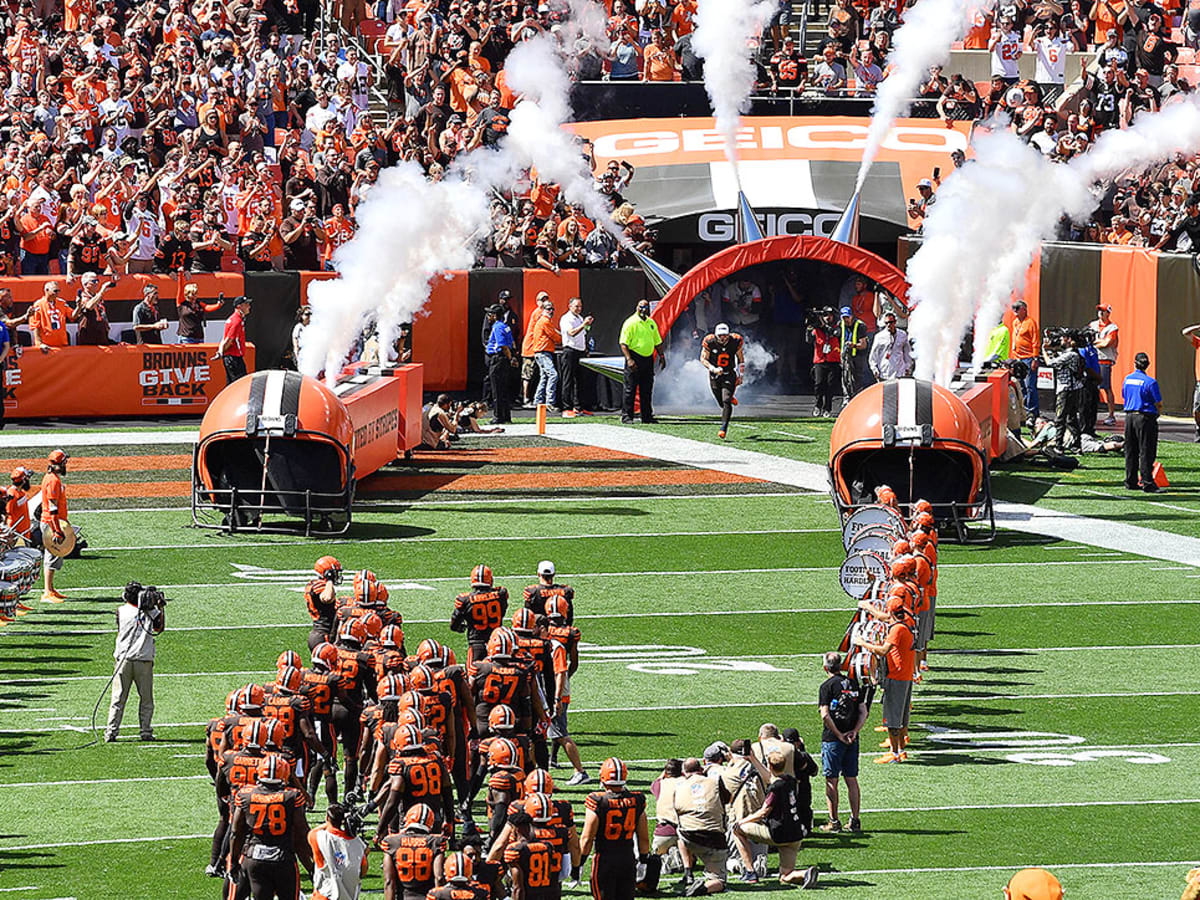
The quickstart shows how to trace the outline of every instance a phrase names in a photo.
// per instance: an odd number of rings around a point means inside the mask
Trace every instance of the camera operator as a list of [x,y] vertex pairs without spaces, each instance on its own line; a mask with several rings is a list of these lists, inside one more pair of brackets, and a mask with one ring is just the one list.
[[358,900],[360,889],[360,879],[367,874],[369,864],[367,846],[347,821],[345,807],[335,803],[329,806],[324,824],[309,831],[308,838],[314,861],[312,900]]
[[[1055,376],[1056,420],[1056,449],[1062,452],[1079,453],[1081,448],[1080,435],[1080,401],[1084,386],[1084,362],[1077,349],[1077,337],[1074,333],[1061,329],[1048,329],[1042,345],[1042,357],[1044,362],[1053,368]],[[1069,430],[1069,440],[1064,446],[1064,438]]]
[[115,663],[112,690],[112,697],[104,739],[109,743],[116,740],[131,685],[136,685],[139,696],[138,716],[140,741],[153,741],[152,718],[154,709],[153,692],[153,667],[155,655],[155,637],[164,631],[166,597],[153,586],[144,586],[132,580],[126,585],[123,595],[124,604],[116,612],[118,632],[114,652]]
[[813,342],[814,417],[832,416],[833,397],[836,384],[839,380],[841,367],[841,347],[839,339],[837,314],[832,307],[825,307],[809,318],[808,335]]

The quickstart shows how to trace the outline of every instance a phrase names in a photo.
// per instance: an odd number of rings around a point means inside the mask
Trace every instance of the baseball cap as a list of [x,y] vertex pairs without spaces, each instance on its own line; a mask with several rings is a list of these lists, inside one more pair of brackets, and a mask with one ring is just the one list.
[[537,571],[539,575],[555,575],[555,567],[553,562],[549,560],[544,560],[538,563]]
[[485,312],[498,316],[503,313],[504,309],[499,303],[490,305],[486,308]]
[[705,761],[716,761],[722,759],[724,755],[730,751],[728,745],[721,741],[715,741],[706,748],[703,754]]
[[918,187],[926,187],[933,188],[933,183],[929,178],[924,178],[919,180],[917,184]]
[[1112,306],[1108,304],[1100,304],[1096,307],[1098,311],[1106,311],[1111,313],[1112,309]]
[[234,298],[233,305],[236,306],[244,304],[249,305],[253,303],[253,298],[244,295]]
[[296,199],[291,202],[289,209],[293,212],[297,212],[305,210],[305,205],[304,200]]
[[852,309],[848,306],[843,306],[840,310],[841,316],[852,316]]
[[798,729],[791,727],[784,729],[781,733],[781,739],[786,742],[793,743],[800,742],[802,747],[803,746]]
[[730,334],[730,327],[725,323],[718,323],[714,329],[714,335],[719,336],[724,336]]
[[902,599],[897,596],[892,596],[887,603],[886,610],[889,614],[893,614],[900,612],[907,614],[907,610]]
[[1010,900],[1063,900],[1063,889],[1057,878],[1047,870],[1039,868],[1026,868],[1015,874],[1004,889],[1004,896]]
[[12,470],[11,477],[12,482],[16,484],[24,480],[29,475],[29,471],[23,466],[17,466]]
[[501,290],[498,294],[498,299],[504,300],[509,299],[513,296],[510,290]]

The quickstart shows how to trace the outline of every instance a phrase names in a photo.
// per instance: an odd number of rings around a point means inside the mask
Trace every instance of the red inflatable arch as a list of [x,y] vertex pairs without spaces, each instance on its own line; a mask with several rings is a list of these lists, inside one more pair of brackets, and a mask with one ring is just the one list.
[[907,306],[908,283],[902,271],[882,258],[860,247],[821,237],[805,236],[777,236],[732,246],[707,258],[684,275],[655,308],[653,316],[662,334],[666,334],[683,311],[699,293],[720,280],[754,265],[780,260],[799,259],[822,261],[857,272],[877,283]]

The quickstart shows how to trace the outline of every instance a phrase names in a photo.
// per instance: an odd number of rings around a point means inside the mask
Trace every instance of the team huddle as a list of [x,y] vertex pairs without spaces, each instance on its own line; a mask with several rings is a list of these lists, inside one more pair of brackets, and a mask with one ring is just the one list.
[[[467,665],[458,664],[454,651],[429,637],[408,654],[400,613],[388,607],[388,589],[368,569],[355,572],[348,595],[338,596],[344,573],[336,558],[319,558],[304,593],[312,622],[309,665],[292,649],[279,654],[275,683],[247,685],[228,694],[225,715],[209,721],[205,759],[216,788],[219,814],[207,874],[225,878],[230,900],[298,897],[301,864],[313,877],[313,900],[357,896],[359,880],[367,870],[366,847],[354,838],[367,814],[379,813],[373,841],[381,851],[386,900],[480,900],[511,895],[516,900],[556,900],[592,854],[591,889],[596,900],[629,900],[634,893],[638,856],[649,848],[645,796],[626,790],[627,768],[619,758],[606,759],[598,773],[602,789],[587,796],[581,832],[570,802],[556,795],[551,768],[561,750],[575,770],[568,785],[590,783],[566,724],[571,680],[578,665],[579,630],[574,626],[573,588],[555,582],[552,562],[538,564],[539,581],[524,590],[523,605],[508,616],[509,595],[484,564],[473,568],[470,590],[456,597],[449,628],[468,637]],[[323,783],[329,806],[326,825],[309,833],[306,814]],[[474,822],[475,801],[483,793],[487,835]]]

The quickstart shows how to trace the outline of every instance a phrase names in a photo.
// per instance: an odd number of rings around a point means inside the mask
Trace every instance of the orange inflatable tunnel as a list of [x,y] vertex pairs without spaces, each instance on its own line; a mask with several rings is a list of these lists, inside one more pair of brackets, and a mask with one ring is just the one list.
[[228,386],[212,401],[203,419],[194,452],[192,486],[193,521],[197,525],[235,530],[246,528],[278,530],[264,523],[264,515],[302,521],[305,533],[342,533],[348,528],[355,483],[353,449],[355,426],[347,405],[321,381],[294,372],[269,369],[249,375]]
[[833,499],[843,517],[859,506],[875,503],[874,490],[882,484],[894,489],[902,509],[922,497],[932,503],[940,525],[951,525],[960,540],[970,540],[967,522],[986,521],[990,530],[982,537],[989,540],[995,531],[989,476],[988,451],[979,419],[954,392],[931,382],[907,378],[874,384],[854,397],[840,412],[831,433],[829,477]]

